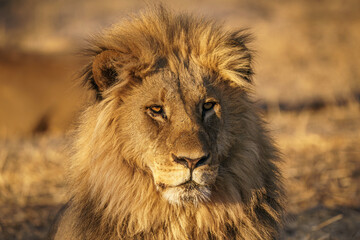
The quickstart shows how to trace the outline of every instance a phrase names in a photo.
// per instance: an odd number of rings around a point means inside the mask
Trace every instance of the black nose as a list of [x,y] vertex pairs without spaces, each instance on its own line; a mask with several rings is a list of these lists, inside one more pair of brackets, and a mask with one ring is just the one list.
[[199,158],[191,159],[193,158],[182,157],[178,157],[173,154],[172,153],[172,157],[175,162],[185,166],[190,169],[192,170],[196,168],[205,164],[209,158],[209,154],[205,156]]

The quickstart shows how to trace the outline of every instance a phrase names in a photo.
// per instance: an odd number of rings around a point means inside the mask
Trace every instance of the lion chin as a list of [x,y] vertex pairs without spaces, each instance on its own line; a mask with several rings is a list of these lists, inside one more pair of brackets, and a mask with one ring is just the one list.
[[179,205],[187,204],[191,204],[196,205],[202,202],[206,202],[210,200],[211,192],[211,190],[209,186],[207,186],[201,185],[191,180],[180,185],[173,187],[166,187],[162,190],[162,194],[163,196],[169,203]]

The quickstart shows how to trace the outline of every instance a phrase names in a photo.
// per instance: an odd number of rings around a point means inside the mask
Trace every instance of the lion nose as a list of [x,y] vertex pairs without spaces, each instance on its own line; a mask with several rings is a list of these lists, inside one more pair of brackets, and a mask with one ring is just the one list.
[[202,157],[193,159],[195,158],[182,157],[178,157],[173,154],[172,153],[172,157],[175,162],[185,166],[191,170],[192,170],[200,166],[205,165],[207,161],[209,158],[209,154],[206,155]]

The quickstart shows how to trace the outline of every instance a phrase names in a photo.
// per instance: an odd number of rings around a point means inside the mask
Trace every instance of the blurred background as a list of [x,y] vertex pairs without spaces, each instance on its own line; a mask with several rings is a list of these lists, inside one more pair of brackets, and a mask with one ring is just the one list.
[[[360,239],[360,25],[360,0],[300,0],[296,1],[238,0],[171,0],[164,3],[175,11],[187,11],[217,19],[229,29],[249,28],[255,38],[250,47],[256,50],[255,63],[256,98],[284,156],[284,161],[281,166],[285,179],[285,186],[288,192],[288,218],[282,239]],[[67,199],[65,177],[66,150],[69,140],[67,134],[72,128],[79,112],[89,99],[89,92],[77,84],[77,73],[87,60],[77,54],[91,35],[146,7],[152,1],[126,0],[0,0],[0,239],[44,239],[54,216]]]

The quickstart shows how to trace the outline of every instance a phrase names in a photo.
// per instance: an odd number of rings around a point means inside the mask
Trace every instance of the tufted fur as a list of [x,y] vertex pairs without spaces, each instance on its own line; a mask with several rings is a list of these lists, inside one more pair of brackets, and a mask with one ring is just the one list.
[[[276,165],[278,153],[249,95],[252,85],[251,51],[246,47],[250,37],[242,31],[228,32],[212,21],[185,14],[174,14],[160,7],[114,26],[94,39],[88,51],[91,61],[84,71],[84,80],[93,87],[97,95],[97,101],[85,110],[80,120],[70,167],[71,199],[60,220],[55,239],[276,239],[281,225],[283,196],[280,176]],[[196,158],[205,156],[204,163],[190,172],[187,167],[179,163],[182,157]],[[151,104],[162,105],[163,111],[159,115],[150,109]],[[204,110],[206,100],[214,104],[210,110]],[[176,155],[180,160],[174,162]]]

